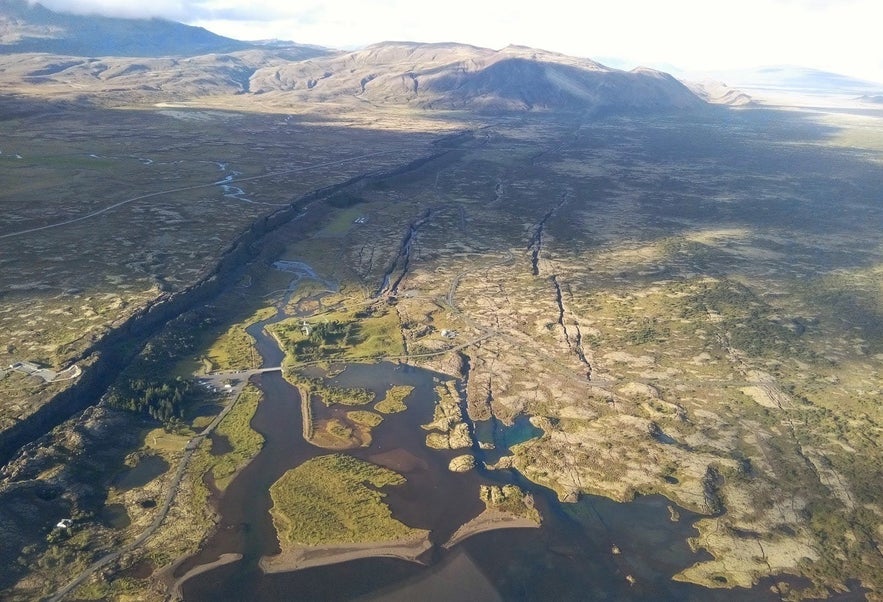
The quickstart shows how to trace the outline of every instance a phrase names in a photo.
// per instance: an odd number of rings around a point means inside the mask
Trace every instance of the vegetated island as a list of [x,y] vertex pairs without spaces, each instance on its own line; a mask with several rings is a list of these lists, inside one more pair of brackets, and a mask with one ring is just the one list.
[[373,406],[375,410],[384,414],[390,414],[402,412],[406,410],[407,406],[404,401],[413,391],[414,387],[407,385],[393,385],[387,392],[384,398]]
[[431,548],[428,531],[410,527],[392,517],[380,488],[405,484],[404,477],[388,469],[342,454],[333,454],[314,458],[285,473],[270,489],[273,504],[271,513],[282,551],[280,555],[262,558],[260,565],[265,573],[284,572],[367,557],[388,556],[416,562],[422,554]]

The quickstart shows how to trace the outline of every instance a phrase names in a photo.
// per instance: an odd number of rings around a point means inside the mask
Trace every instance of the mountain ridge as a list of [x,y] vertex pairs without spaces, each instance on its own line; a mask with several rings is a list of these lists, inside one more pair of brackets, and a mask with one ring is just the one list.
[[337,51],[291,43],[243,42],[216,35],[204,29],[160,19],[131,19],[58,13],[24,0],[0,0],[0,66],[8,89],[35,96],[78,97],[91,90],[106,103],[179,100],[227,94],[252,94],[272,99],[274,103],[357,102],[424,109],[491,111],[561,110],[570,111],[659,111],[691,109],[706,103],[671,75],[643,67],[624,72],[588,59],[513,44],[497,50],[453,42],[425,43],[406,41],[379,42],[355,51]]
[[422,108],[510,110],[604,108],[637,109],[682,109],[700,106],[702,101],[670,75],[644,68],[628,71],[612,69],[592,60],[521,46],[509,46],[496,50],[455,43],[432,43],[392,41],[373,44],[363,49],[258,69],[251,79],[250,90],[257,94],[284,94],[299,101],[326,100],[351,96],[374,103],[406,104]]

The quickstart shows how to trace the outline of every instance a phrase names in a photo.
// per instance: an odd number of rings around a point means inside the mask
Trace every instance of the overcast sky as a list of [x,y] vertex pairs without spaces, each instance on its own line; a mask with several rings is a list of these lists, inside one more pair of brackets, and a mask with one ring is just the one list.
[[521,44],[599,60],[620,59],[623,66],[643,65],[688,71],[733,69],[772,65],[793,65],[817,68],[883,82],[883,46],[879,32],[883,17],[882,0],[608,0],[603,2],[562,0],[304,0],[62,0],[40,0],[51,9],[128,16],[158,16],[199,25],[219,34],[245,40],[275,38],[348,50],[383,40],[407,40],[427,42],[455,41],[493,48]]

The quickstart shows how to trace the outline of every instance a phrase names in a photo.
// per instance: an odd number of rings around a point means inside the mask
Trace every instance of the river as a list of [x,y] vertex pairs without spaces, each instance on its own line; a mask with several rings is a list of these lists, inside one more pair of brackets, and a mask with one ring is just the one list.
[[[199,552],[176,569],[178,577],[227,553],[241,554],[243,559],[191,577],[181,586],[184,600],[415,600],[630,600],[778,600],[765,583],[752,590],[711,590],[670,580],[673,574],[707,556],[692,552],[685,541],[696,533],[692,524],[699,516],[679,508],[680,521],[671,521],[667,500],[659,496],[642,497],[624,505],[600,497],[586,496],[576,504],[560,504],[553,492],[524,480],[517,472],[478,469],[461,475],[447,470],[449,459],[462,452],[432,450],[425,446],[425,431],[418,426],[431,420],[435,398],[434,385],[451,377],[409,366],[384,362],[372,364],[352,364],[331,380],[335,385],[371,388],[381,398],[390,385],[413,385],[406,413],[388,415],[374,431],[371,446],[347,452],[405,475],[407,484],[388,489],[386,500],[396,518],[413,527],[431,529],[434,547],[421,558],[425,565],[389,558],[369,558],[286,573],[264,574],[257,565],[262,556],[280,552],[269,510],[271,503],[268,489],[284,472],[313,457],[330,452],[315,447],[303,440],[300,399],[297,390],[276,373],[265,373],[254,379],[265,395],[251,424],[267,441],[259,454],[237,476],[217,500],[219,526]],[[457,528],[484,510],[477,494],[480,484],[515,483],[532,493],[544,520],[540,529],[501,529],[475,535],[446,550],[440,547]],[[496,423],[469,425],[478,438],[509,446],[538,433],[522,420],[508,429]],[[283,355],[275,340],[265,334],[264,326],[287,317],[280,309],[277,315],[248,329],[266,366],[280,365]],[[480,460],[494,461],[505,449],[483,452],[476,444],[472,450]]]

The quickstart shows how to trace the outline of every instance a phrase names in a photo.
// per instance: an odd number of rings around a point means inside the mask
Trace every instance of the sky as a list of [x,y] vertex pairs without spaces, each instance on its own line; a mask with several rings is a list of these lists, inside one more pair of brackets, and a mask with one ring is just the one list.
[[280,39],[341,49],[354,49],[380,41],[459,42],[497,49],[513,43],[593,59],[623,68],[641,65],[682,72],[719,71],[777,65],[790,65],[821,69],[883,83],[883,52],[878,31],[883,18],[883,3],[878,0],[617,0],[576,2],[568,0],[253,0],[40,0],[43,5],[54,10],[133,17],[157,16],[200,26],[216,33],[241,40]]

